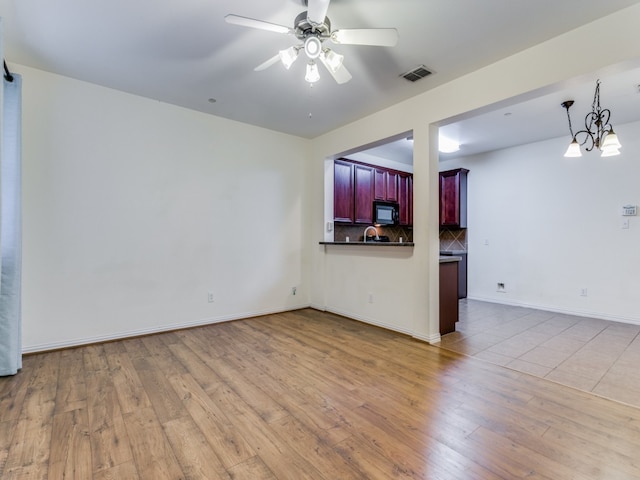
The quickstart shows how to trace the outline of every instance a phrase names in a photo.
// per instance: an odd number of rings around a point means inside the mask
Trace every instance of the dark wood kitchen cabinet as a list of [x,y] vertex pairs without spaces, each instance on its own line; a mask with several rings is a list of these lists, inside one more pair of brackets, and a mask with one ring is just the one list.
[[355,223],[371,224],[373,220],[374,182],[375,169],[364,165],[354,164],[354,171],[355,197]]
[[398,173],[394,171],[390,171],[380,168],[375,168],[374,175],[374,196],[375,200],[394,202],[398,202]]
[[386,195],[385,201],[397,202],[399,201],[398,192],[398,181],[399,175],[397,172],[389,171],[385,175]]
[[455,325],[458,320],[459,313],[458,294],[458,261],[448,261],[446,262],[441,262],[439,266],[439,325],[441,335],[447,334],[455,331]]
[[439,213],[440,226],[444,227],[463,228],[467,228],[467,176],[468,170],[461,168],[452,170],[439,172],[440,215]]
[[334,221],[339,222],[354,223],[354,166],[352,163],[339,160],[334,160]]
[[387,176],[386,171],[382,169],[376,168],[374,171],[374,199],[377,200],[383,201],[387,200]]
[[413,176],[410,174],[404,174],[400,173],[398,176],[398,192],[399,214],[399,225],[410,226],[413,224]]
[[360,224],[373,224],[373,200],[381,201],[398,202],[400,211],[399,224],[405,226],[412,226],[413,220],[413,179],[412,174],[349,160],[340,159],[334,161],[334,221],[339,223]]

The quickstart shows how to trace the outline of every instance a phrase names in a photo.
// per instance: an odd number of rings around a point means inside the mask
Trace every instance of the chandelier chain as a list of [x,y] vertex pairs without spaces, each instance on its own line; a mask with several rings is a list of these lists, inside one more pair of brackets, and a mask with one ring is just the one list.
[[[579,141],[580,145],[585,145],[585,150],[590,151],[596,148],[600,148],[604,138],[612,129],[611,125],[609,124],[610,112],[608,109],[602,109],[600,105],[600,80],[597,80],[596,87],[592,104],[592,111],[587,114],[585,118],[585,129],[577,131],[573,135],[576,140],[578,136],[584,134],[584,140]],[[569,116],[570,129],[571,127],[570,117]],[[567,115],[569,113],[567,108]]]

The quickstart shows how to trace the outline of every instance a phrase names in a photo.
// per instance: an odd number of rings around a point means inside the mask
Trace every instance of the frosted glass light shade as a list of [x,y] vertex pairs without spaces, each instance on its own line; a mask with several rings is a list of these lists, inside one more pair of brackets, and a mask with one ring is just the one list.
[[602,147],[601,147],[603,151],[606,149],[610,148],[614,148],[618,149],[621,148],[621,145],[616,134],[615,133],[612,129],[605,137]]
[[279,55],[282,62],[286,69],[290,68],[297,58],[299,50],[292,46],[284,50],[279,51]]
[[603,146],[602,150],[601,157],[606,157],[619,155],[620,153],[619,148],[614,145],[610,145],[612,146]]
[[318,81],[320,78],[318,68],[316,63],[312,61],[307,64],[305,79],[305,80],[310,83],[314,83]]
[[309,36],[305,41],[304,45],[304,49],[306,54],[310,59],[317,59],[322,51],[322,47],[321,42],[318,38],[314,36]]
[[582,155],[580,148],[580,146],[575,138],[574,138],[570,144],[567,150],[564,155],[564,157],[581,157]]
[[343,55],[335,53],[334,51],[328,49],[324,54],[325,63],[330,70],[334,73],[338,71],[342,65],[344,59]]

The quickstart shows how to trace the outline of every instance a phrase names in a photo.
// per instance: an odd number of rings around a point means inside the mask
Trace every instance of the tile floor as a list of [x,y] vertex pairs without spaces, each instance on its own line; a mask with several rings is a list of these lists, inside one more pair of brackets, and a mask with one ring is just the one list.
[[460,301],[460,315],[455,332],[443,336],[440,346],[516,370],[527,373],[635,406],[640,407],[640,326],[590,318],[464,299]]

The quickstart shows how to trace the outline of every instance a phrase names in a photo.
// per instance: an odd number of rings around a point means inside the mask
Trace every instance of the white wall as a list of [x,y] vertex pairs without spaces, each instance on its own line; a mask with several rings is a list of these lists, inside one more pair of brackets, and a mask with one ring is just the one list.
[[[14,69],[24,77],[23,113],[24,211],[23,315],[25,351],[29,351],[293,308],[311,303],[318,308],[348,308],[351,316],[401,330],[430,341],[438,341],[438,254],[437,131],[432,124],[459,114],[637,57],[640,5],[635,5],[310,141],[213,117],[19,66]],[[324,174],[326,158],[413,130],[414,141],[414,249],[398,255],[363,252],[342,263],[334,250],[318,245],[325,228]],[[375,293],[374,309],[361,298],[331,286],[332,279],[347,279],[351,285],[365,285]],[[208,290],[214,291],[216,303],[206,303]],[[299,296],[291,297],[290,287],[300,285]],[[391,295],[377,294],[391,287]]]
[[[437,137],[434,125],[444,120],[509,99],[518,97],[611,66],[637,61],[639,46],[637,27],[640,17],[640,5],[635,5],[555,38],[350,124],[313,140],[313,177],[323,178],[325,158],[410,131],[414,133],[414,246],[410,258],[388,258],[373,251],[364,252],[350,261],[341,261],[343,254],[338,252],[336,247],[316,247],[312,251],[311,303],[318,308],[343,312],[347,303],[349,315],[371,323],[389,326],[434,343],[439,340],[438,303],[438,254],[439,250],[438,227],[438,154],[434,147]],[[355,285],[368,285],[369,291],[383,291],[388,288],[389,279],[393,279],[393,295],[380,295],[378,304],[373,309],[359,292],[345,300],[345,291],[333,287],[330,282],[346,277]],[[313,186],[313,238],[322,239],[325,219],[323,188]],[[380,272],[376,277],[371,274],[377,264]]]
[[[596,152],[585,153],[579,158],[564,158],[563,154],[570,139],[566,137],[443,162],[440,170],[461,167],[468,168],[468,201],[469,297],[479,299],[527,306],[636,323],[640,323],[640,217],[629,217],[629,229],[621,229],[623,204],[640,205],[640,122],[615,126],[623,145],[620,156],[603,158]],[[497,292],[497,282],[505,283],[505,293]],[[587,288],[587,296],[581,296],[581,290]]]
[[345,155],[345,158],[356,161],[358,161],[372,165],[383,167],[409,173],[413,173],[413,165],[405,163],[389,158],[384,158],[364,152],[356,152],[356,153]]
[[[407,295],[414,295],[413,291],[403,291],[408,287],[403,279],[396,278],[393,273],[400,269],[410,272],[413,254],[412,247],[344,246],[326,246],[326,264],[325,293],[327,298],[332,299],[328,310],[353,318],[412,335],[414,331],[411,317],[397,314],[402,307],[396,303]],[[346,276],[345,271],[350,273]]]
[[[24,350],[30,351],[290,309],[309,304],[305,253],[309,228],[305,214],[308,209],[308,141],[203,114],[21,66],[13,67],[24,79],[23,99],[24,241],[23,302]],[[215,303],[207,303],[208,292],[213,292]],[[291,296],[291,286],[298,286],[298,296]]]

